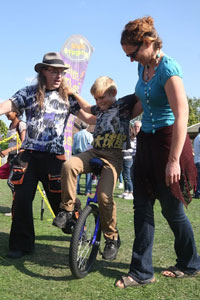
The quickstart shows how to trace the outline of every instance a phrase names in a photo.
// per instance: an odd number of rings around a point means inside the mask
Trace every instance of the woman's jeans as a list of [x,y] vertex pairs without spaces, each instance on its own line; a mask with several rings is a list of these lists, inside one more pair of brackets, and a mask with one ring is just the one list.
[[123,159],[123,166],[122,173],[124,181],[124,188],[125,192],[133,192],[133,185],[131,177],[131,168],[133,163],[133,159]]
[[[164,184],[157,187],[157,193],[156,198],[159,199],[162,210],[162,213],[174,234],[175,240],[174,246],[177,257],[176,266],[183,271],[190,273],[200,270],[200,258],[197,253],[192,227],[184,211],[183,204],[177,199],[173,197],[169,188],[167,188]],[[153,207],[156,199],[150,200],[144,189],[139,189],[141,190],[135,189],[134,200],[134,215],[135,237],[132,254],[132,259],[129,274],[137,280],[144,281],[150,279],[154,276],[154,270],[152,264],[152,251],[154,236],[154,216]]]

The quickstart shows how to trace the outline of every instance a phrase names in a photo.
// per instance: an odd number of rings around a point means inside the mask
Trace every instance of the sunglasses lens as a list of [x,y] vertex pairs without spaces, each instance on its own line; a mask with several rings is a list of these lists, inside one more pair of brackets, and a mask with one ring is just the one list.
[[136,57],[139,50],[141,46],[141,44],[139,44],[136,50],[132,53],[126,56],[133,59],[135,59],[135,57]]

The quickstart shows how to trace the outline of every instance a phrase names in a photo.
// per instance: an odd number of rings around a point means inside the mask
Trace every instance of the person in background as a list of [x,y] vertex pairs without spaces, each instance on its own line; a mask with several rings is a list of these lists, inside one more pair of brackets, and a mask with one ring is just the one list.
[[96,123],[93,136],[94,137],[93,148],[70,158],[63,166],[62,171],[62,197],[61,210],[54,220],[54,224],[60,228],[66,227],[67,222],[72,218],[76,196],[77,175],[81,173],[87,173],[91,172],[90,160],[95,157],[100,158],[104,163],[102,169],[97,192],[99,209],[100,215],[101,227],[105,240],[105,245],[102,257],[103,259],[112,260],[116,258],[120,244],[120,240],[117,227],[116,212],[116,204],[113,197],[113,193],[121,170],[123,157],[122,150],[126,145],[127,140],[129,136],[129,124],[130,120],[134,114],[134,109],[137,104],[137,98],[133,95],[126,96],[116,101],[117,87],[115,82],[110,78],[106,76],[101,76],[95,81],[90,90],[96,101],[96,105],[92,106],[85,101],[80,95],[71,90],[80,106],[84,111],[97,117]]
[[117,189],[123,189],[124,187],[123,179],[122,172],[121,172],[119,176],[119,180],[118,178],[119,182],[119,183],[117,187],[119,188]]
[[130,139],[131,147],[133,150],[132,155],[133,159],[133,163],[131,169],[131,177],[133,185],[133,191],[134,189],[134,164],[136,152],[137,144],[137,136],[140,130],[142,125],[141,121],[137,120],[132,124],[131,123],[130,131],[131,131],[130,135]]
[[200,126],[199,128],[199,132],[197,136],[195,137],[194,142],[194,161],[196,166],[197,172],[197,186],[194,197],[195,198],[199,199],[200,197]]
[[[7,155],[7,164],[3,166],[0,169],[0,178],[2,178],[1,174],[2,174],[1,170],[5,169],[5,166],[8,170],[9,174],[4,178],[8,178],[8,182],[7,180],[8,185],[11,189],[12,193],[14,193],[14,186],[11,182],[10,179],[12,175],[13,171],[12,170],[13,164],[13,160],[17,153],[18,153],[20,146],[18,142],[17,135],[18,134],[21,141],[22,142],[24,141],[26,129],[26,123],[19,119],[19,115],[20,115],[19,111],[15,110],[10,112],[6,114],[7,119],[11,121],[8,130],[6,137],[7,138],[13,137],[9,140],[8,144],[8,148],[2,151],[1,152],[1,157],[6,157]],[[10,211],[9,213],[5,213],[6,216],[11,216],[12,214]]]
[[[93,138],[92,134],[89,132],[87,130],[88,125],[82,122],[81,121],[80,127],[80,131],[74,134],[72,151],[73,155],[76,155],[81,153],[93,147],[90,145],[92,144]],[[88,196],[91,194],[92,184],[92,178],[91,173],[86,173],[85,178],[85,195]],[[80,191],[80,182],[81,174],[79,174],[77,180],[77,194],[81,194]]]
[[138,61],[138,81],[136,85],[135,92],[143,109],[141,129],[137,136],[137,148],[134,166],[134,223],[135,237],[132,250],[132,258],[128,274],[115,282],[116,287],[123,288],[155,283],[154,270],[152,263],[152,253],[154,237],[154,202],[158,199],[162,209],[162,213],[173,232],[175,238],[174,247],[177,258],[175,265],[163,271],[162,275],[173,278],[182,278],[188,276],[194,276],[200,273],[200,258],[197,251],[192,227],[184,211],[183,203],[186,207],[192,199],[190,191],[196,186],[196,173],[190,140],[187,134],[188,110],[188,103],[182,80],[182,70],[177,62],[162,51],[162,42],[154,26],[154,21],[152,17],[148,16],[131,21],[126,25],[121,35],[121,47],[131,62]]
[[129,145],[128,149],[124,149],[122,150],[123,154],[123,160],[122,173],[124,184],[124,192],[121,194],[117,196],[120,198],[122,198],[128,200],[133,200],[133,184],[131,178],[131,169],[133,162],[133,156],[132,158],[133,149],[131,148],[130,139],[129,142],[130,145]]
[[95,186],[96,188],[98,181],[98,180],[97,176],[92,173],[92,175],[91,173],[92,180],[91,184]]
[[61,184],[60,177],[62,164],[65,160],[64,149],[64,130],[70,113],[76,115],[82,120],[91,124],[95,124],[95,117],[89,115],[82,111],[79,106],[73,95],[68,95],[68,89],[64,77],[67,67],[58,52],[50,52],[45,54],[41,63],[37,63],[34,68],[38,75],[36,84],[21,89],[6,101],[0,103],[0,115],[16,110],[25,110],[27,128],[25,138],[21,147],[24,151],[20,152],[13,162],[13,175],[11,180],[14,185],[14,195],[13,216],[9,240],[9,248],[8,257],[15,259],[34,252],[35,238],[32,204],[39,180],[41,181],[46,194],[54,213],[58,214],[61,197]]
[[[6,138],[11,138],[9,137],[13,136],[8,142],[8,146],[6,150],[1,150],[0,154],[1,158],[6,158],[8,162],[4,164],[0,169],[0,179],[8,179],[10,172],[12,161],[14,157],[17,153],[20,147],[20,146],[17,142],[17,137],[16,133],[20,134],[19,135],[20,140],[23,142],[25,136],[26,124],[18,118],[20,113],[17,111],[12,111],[7,114],[6,115],[9,121],[10,119],[11,121],[7,133]],[[10,183],[9,185],[12,191],[12,186]]]
[[127,200],[133,200],[134,196],[133,197],[134,192],[133,181],[133,170],[134,160],[136,152],[136,144],[137,146],[136,140],[136,136],[140,130],[141,125],[141,121],[135,121],[133,125],[130,122],[130,148],[125,150],[121,150],[123,151],[123,162],[122,173],[124,181],[124,186],[125,188],[123,193],[118,196],[119,198],[123,198]]
[[17,138],[16,134],[17,132],[22,143],[24,141],[26,129],[26,123],[19,119],[19,114],[21,114],[17,111],[12,111],[6,114],[7,119],[11,121],[10,125],[9,126],[6,138],[13,136],[12,139],[9,140],[8,144],[8,148],[2,151],[1,152],[3,156],[8,156],[8,161],[11,161],[18,151],[20,146],[17,143]]

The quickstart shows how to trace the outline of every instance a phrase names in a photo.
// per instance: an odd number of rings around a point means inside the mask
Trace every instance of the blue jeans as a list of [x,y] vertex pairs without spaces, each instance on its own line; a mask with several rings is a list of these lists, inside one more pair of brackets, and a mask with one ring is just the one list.
[[122,173],[124,181],[124,190],[129,192],[133,192],[133,185],[131,177],[131,168],[133,163],[133,159],[123,159],[123,166]]
[[123,180],[122,173],[121,171],[119,178],[119,182],[122,183],[123,183]]
[[197,179],[197,188],[195,193],[195,197],[198,198],[200,197],[200,162],[199,162],[195,164],[197,169],[198,178]]
[[[90,193],[91,193],[92,185],[92,178],[91,173],[86,173],[85,176],[85,194]],[[81,175],[80,173],[77,177],[77,193],[80,193],[80,181]]]
[[[135,237],[132,254],[132,259],[129,274],[137,280],[144,281],[150,279],[154,276],[154,270],[152,264],[152,251],[154,236],[154,215],[153,208],[155,201],[155,199],[150,200],[145,191],[141,187],[139,192],[136,186],[134,193],[134,215]],[[200,270],[200,258],[197,253],[192,227],[184,211],[183,204],[171,194],[171,190],[164,185],[157,186],[157,193],[156,198],[159,199],[162,210],[162,213],[174,234],[175,240],[174,246],[177,257],[176,266],[182,270],[191,273],[195,272],[196,270]]]

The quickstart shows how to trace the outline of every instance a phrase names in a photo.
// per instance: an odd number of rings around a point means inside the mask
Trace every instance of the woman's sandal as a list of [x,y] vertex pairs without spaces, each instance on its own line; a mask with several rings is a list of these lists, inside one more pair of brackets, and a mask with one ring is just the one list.
[[171,266],[165,270],[161,272],[162,275],[166,277],[177,278],[194,277],[192,276],[200,275],[200,270],[196,271],[192,273],[186,272],[181,271],[180,269],[175,266]]
[[152,279],[141,281],[137,281],[130,276],[128,275],[124,276],[122,276],[121,279],[116,281],[115,286],[116,287],[123,289],[129,287],[133,287],[140,286],[153,283],[156,281],[154,277]]

